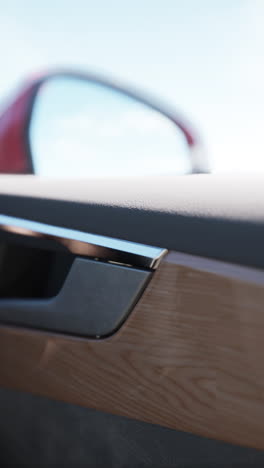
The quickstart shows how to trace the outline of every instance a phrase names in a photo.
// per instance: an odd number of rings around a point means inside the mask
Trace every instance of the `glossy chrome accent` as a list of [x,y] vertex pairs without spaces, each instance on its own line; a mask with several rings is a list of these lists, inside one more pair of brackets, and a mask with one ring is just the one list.
[[27,236],[50,239],[64,246],[71,252],[77,255],[86,256],[110,262],[137,267],[155,269],[168,250],[160,248],[119,239],[93,234],[71,229],[60,227],[29,220],[4,215],[0,215],[0,230],[23,236]]

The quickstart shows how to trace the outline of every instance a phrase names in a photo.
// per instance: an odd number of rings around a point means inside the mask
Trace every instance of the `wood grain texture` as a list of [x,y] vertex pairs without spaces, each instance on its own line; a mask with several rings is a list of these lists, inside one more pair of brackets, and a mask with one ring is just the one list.
[[143,296],[126,323],[116,335],[103,341],[91,341],[32,331],[4,327],[0,328],[0,386],[14,388],[136,419],[231,442],[264,449],[264,443],[264,273],[246,268],[224,266],[219,262],[213,262],[211,266],[196,258],[194,262],[182,260],[182,255],[170,254],[158,269]]

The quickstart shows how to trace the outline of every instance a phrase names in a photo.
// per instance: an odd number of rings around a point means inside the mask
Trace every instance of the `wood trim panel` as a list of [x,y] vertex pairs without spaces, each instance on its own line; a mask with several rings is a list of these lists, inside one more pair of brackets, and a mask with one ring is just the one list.
[[126,323],[116,335],[103,341],[85,340],[39,332],[5,327],[0,327],[0,386],[18,389],[136,419],[235,443],[264,449],[264,281],[264,272],[202,259],[181,254],[170,253],[154,275],[147,289]]

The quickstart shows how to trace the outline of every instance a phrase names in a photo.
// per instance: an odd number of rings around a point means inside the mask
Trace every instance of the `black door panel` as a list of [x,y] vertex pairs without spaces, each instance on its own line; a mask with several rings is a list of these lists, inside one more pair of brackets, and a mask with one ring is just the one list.
[[31,177],[7,176],[0,176],[0,213],[9,215],[112,237],[187,253],[251,266],[264,267],[264,252],[262,248],[264,233],[264,177],[256,177],[200,175],[167,177],[112,180],[78,180],[66,181],[48,180]]
[[45,468],[52,467],[79,468],[87,467],[98,468],[133,468],[137,467],[162,468],[243,468],[247,467],[262,468],[264,464],[264,452],[223,443],[185,433],[175,431],[161,427],[103,413],[27,394],[1,389],[0,394],[0,401],[1,423],[0,429],[1,451],[0,458],[1,466],[32,467]]

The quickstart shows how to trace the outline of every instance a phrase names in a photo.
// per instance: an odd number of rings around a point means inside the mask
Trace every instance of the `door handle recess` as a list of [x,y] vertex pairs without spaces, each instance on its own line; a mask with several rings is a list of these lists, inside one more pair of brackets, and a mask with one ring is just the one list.
[[54,297],[42,299],[0,299],[0,322],[6,324],[26,327],[95,338],[105,337],[110,335],[118,329],[126,319],[144,290],[154,270],[167,250],[81,232],[0,215],[0,229],[6,241],[14,233],[19,235],[52,239],[55,243],[59,243],[76,255],[65,281],[58,294]]
[[80,258],[75,258],[69,273],[62,288],[57,296],[47,299],[8,299],[0,300],[0,321],[4,323],[79,335],[94,337],[108,336],[118,329],[125,320],[144,289],[152,273],[148,271],[121,266]]

